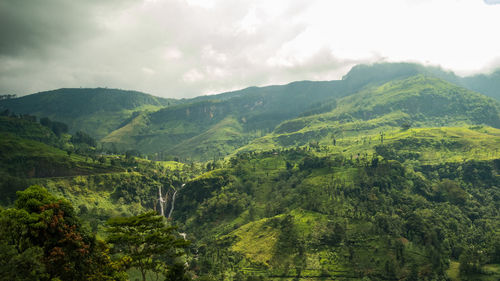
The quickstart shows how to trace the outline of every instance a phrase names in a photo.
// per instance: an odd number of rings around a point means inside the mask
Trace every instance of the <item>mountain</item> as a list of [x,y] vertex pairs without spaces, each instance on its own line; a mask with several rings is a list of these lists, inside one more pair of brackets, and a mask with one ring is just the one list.
[[337,134],[348,134],[354,130],[372,130],[371,134],[384,127],[400,127],[404,122],[416,126],[452,126],[462,124],[500,126],[499,113],[499,103],[480,94],[471,91],[428,74],[418,74],[422,67],[417,65],[407,64],[395,65],[384,64],[380,65],[356,67],[340,81],[322,82],[303,81],[281,86],[254,88],[219,95],[220,99],[209,100],[204,97],[186,103],[139,115],[134,120],[102,139],[105,144],[113,144],[125,149],[137,149],[145,153],[153,154],[160,152],[167,155],[196,160],[216,159],[232,153],[238,149],[268,149],[276,145],[302,145],[312,140],[326,140]]
[[[286,85],[279,85],[264,87],[252,87],[241,90],[209,96],[203,96],[184,101],[182,105],[174,106],[139,116],[121,128],[111,133],[103,139],[103,143],[113,144],[124,149],[137,149],[145,153],[152,154],[160,152],[167,155],[198,160],[211,159],[229,154],[254,139],[271,132],[280,122],[303,115],[312,114],[320,110],[329,110],[333,100],[352,94],[371,84],[378,84],[395,79],[414,75],[424,71],[424,67],[414,64],[400,63],[402,64],[379,64],[367,66],[362,65],[353,68],[342,80],[317,82],[311,81],[294,82]],[[329,103],[326,107],[320,108],[325,102]]]
[[87,175],[97,173],[106,173],[120,171],[120,168],[99,164],[93,156],[73,154],[73,148],[77,146],[76,141],[73,145],[69,140],[71,136],[67,135],[59,137],[50,129],[36,122],[27,116],[19,117],[0,116],[0,159],[0,191],[2,195],[1,203],[12,202],[15,197],[15,192],[25,188],[30,179],[37,178],[67,177],[78,175]]
[[[301,81],[286,85],[252,88],[189,100],[173,101],[169,106],[164,100],[138,95],[139,101],[123,98],[136,95],[119,92],[115,96],[100,92],[87,109],[76,94],[59,94],[71,107],[47,107],[47,117],[53,111],[79,124],[88,124],[111,112],[123,120],[115,128],[101,127],[101,132],[108,132],[99,146],[86,134],[67,132],[27,114],[0,116],[0,219],[16,211],[2,208],[11,206],[17,192],[35,184],[43,186],[51,193],[67,199],[86,227],[98,236],[105,237],[103,228],[110,217],[135,215],[150,210],[168,210],[168,224],[177,225],[179,232],[192,242],[186,259],[181,263],[200,280],[498,280],[500,275],[500,106],[498,101],[463,86],[461,78],[438,69],[411,64],[376,64],[354,67],[342,80],[326,82]],[[154,161],[135,157],[132,150],[121,156],[108,148],[139,149]],[[121,263],[127,252],[123,249],[118,255],[106,254],[106,259]],[[51,104],[50,99],[37,96],[41,104]],[[35,112],[46,108],[27,103]],[[0,246],[12,243],[0,237]],[[139,272],[129,270],[129,279]],[[176,161],[155,161],[177,157]]]
[[[233,154],[229,161],[212,161],[206,167],[213,170],[189,181],[177,195],[174,219],[183,223],[183,230],[199,246],[194,267],[202,267],[204,272],[237,278],[262,277],[303,280],[318,279],[353,280],[420,280],[474,276],[477,280],[494,280],[499,277],[497,251],[500,247],[499,205],[495,203],[499,194],[500,105],[496,100],[427,74],[404,75],[386,82],[369,84],[358,92],[329,100],[299,117],[281,122],[271,133],[256,139]],[[463,269],[479,256],[488,261],[478,263],[471,269]]]
[[356,65],[341,80],[331,81],[301,81],[288,84],[263,87],[251,87],[242,90],[182,100],[164,99],[137,92],[108,89],[63,89],[35,94],[15,99],[0,100],[0,108],[23,114],[26,113],[67,123],[71,132],[82,130],[104,143],[109,149],[137,150],[148,155],[154,159],[173,159],[178,156],[182,159],[201,160],[220,158],[271,132],[282,122],[293,119],[330,111],[335,107],[338,99],[355,94],[366,88],[418,75],[438,78],[468,89],[477,91],[498,99],[498,73],[463,78],[437,67],[429,67],[411,63],[379,63],[368,65]]
[[99,139],[116,129],[142,111],[149,110],[154,110],[179,102],[172,99],[165,99],[134,91],[130,91],[102,88],[91,89],[81,88],[79,89],[62,89],[38,93],[13,99],[0,100],[0,109],[8,109],[12,112],[19,114],[27,114],[34,115],[38,117],[48,117],[53,120],[63,122],[67,124],[72,132],[80,131],[84,131]]
[[[224,167],[213,170],[189,181],[177,195],[173,219],[183,223],[182,230],[198,245],[193,267],[217,276],[214,280],[228,276],[275,278],[303,280],[319,279],[352,280],[411,280],[436,279],[459,275],[459,261],[463,264],[476,260],[470,251],[478,251],[485,261],[477,265],[475,278],[479,280],[494,280],[500,276],[496,264],[483,267],[486,263],[497,263],[496,249],[500,249],[498,196],[500,191],[499,162],[500,129],[478,126],[470,128],[457,127],[424,128],[387,131],[386,141],[362,139],[363,134],[351,139],[341,139],[335,144],[308,145],[260,152],[241,153],[224,163]],[[480,275],[481,269],[490,275]],[[462,272],[461,277],[465,280],[466,273]]]
[[500,69],[499,69],[490,74],[482,74],[466,77],[461,80],[462,84],[466,87],[494,98],[500,101]]
[[103,139],[103,143],[114,144],[127,148],[135,148],[147,153],[163,152],[168,154],[196,159],[210,159],[214,156],[226,155],[254,138],[270,132],[280,122],[293,117],[324,100],[344,95],[345,91],[336,85],[342,85],[339,81],[325,82],[302,81],[280,86],[272,86],[259,88],[255,87],[224,94],[206,97],[196,98],[189,102],[165,108],[138,116],[128,124],[110,134]]

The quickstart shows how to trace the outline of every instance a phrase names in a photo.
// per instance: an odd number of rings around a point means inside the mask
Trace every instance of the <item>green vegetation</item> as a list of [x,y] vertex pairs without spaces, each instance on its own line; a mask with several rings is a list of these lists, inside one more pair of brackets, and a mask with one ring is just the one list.
[[181,249],[189,244],[181,238],[176,238],[173,227],[165,225],[164,218],[156,215],[156,212],[149,212],[137,216],[129,217],[117,217],[113,218],[108,221],[109,228],[106,230],[108,233],[107,242],[113,244],[112,248],[114,252],[122,254],[121,259],[127,268],[138,268],[141,273],[143,281],[146,281],[146,275],[149,271],[167,276],[171,280],[185,280],[189,279],[182,270],[179,272],[173,272],[171,268],[180,264],[183,270],[182,262],[175,259],[182,255]]
[[[368,277],[372,279],[436,279],[443,278],[451,260],[473,265],[473,270],[461,270],[461,276],[480,273],[484,265],[496,262],[496,245],[499,231],[498,195],[498,162],[490,160],[403,166],[400,162],[376,157],[349,159],[338,153],[319,156],[305,148],[253,154],[242,154],[230,161],[232,166],[189,181],[178,200],[177,219],[186,222],[186,232],[193,235],[193,240],[207,250],[197,260],[204,271],[221,276],[233,276],[232,267],[242,268],[245,275],[279,276],[283,278],[318,277],[343,279]],[[477,177],[473,171],[484,171]],[[212,251],[219,251],[215,257]]]
[[[291,126],[298,126],[325,114],[326,119],[321,117],[319,122],[329,125],[314,133],[306,135],[308,139],[341,133],[345,130],[363,130],[363,123],[370,121],[370,128],[400,127],[404,125],[412,127],[475,124],[486,124],[498,128],[498,103],[459,87],[463,86],[498,99],[497,73],[462,78],[441,69],[408,63],[382,63],[356,66],[341,80],[324,82],[301,81],[280,86],[252,87],[238,91],[182,100],[162,99],[138,92],[109,89],[63,89],[40,93],[24,97],[0,100],[0,107],[18,113],[46,117],[68,124],[72,134],[81,130],[98,140],[102,140],[109,151],[136,150],[155,159],[170,160],[177,158],[187,161],[204,161],[223,158],[241,147],[266,135],[276,128],[275,133],[282,134],[279,145],[286,145],[302,137],[285,135],[301,128]],[[347,121],[351,125],[339,128]],[[332,127],[338,127],[341,131],[332,131]],[[289,119],[304,117],[302,121]]]
[[0,246],[2,250],[0,254],[1,263],[0,278],[4,280],[120,280],[124,279],[118,270],[118,266],[111,261],[106,253],[106,245],[98,241],[83,228],[71,205],[68,201],[56,198],[39,186],[32,186],[24,191],[20,192],[14,208],[7,209],[0,211]]
[[[66,200],[54,197],[46,189],[35,185],[19,193],[14,208],[0,210],[0,260],[0,280],[127,280],[126,268],[135,267],[141,269],[143,280],[146,280],[146,271],[152,271],[165,276],[166,280],[190,280],[190,276],[186,274],[184,266],[177,258],[183,255],[181,249],[189,243],[173,233],[173,227],[166,225],[163,217],[157,216],[152,212],[130,217],[119,217],[109,220],[107,243],[99,240],[83,227],[71,204]],[[109,256],[109,247],[108,242],[112,245],[113,256]]]
[[180,102],[176,100],[159,98],[139,92],[103,88],[89,89],[83,89],[62,89],[38,93],[14,99],[10,99],[0,100],[0,109],[4,108],[18,114],[28,114],[37,116],[41,118],[45,117],[68,124],[73,132],[82,131],[89,133],[94,137],[98,139],[102,138],[110,132],[124,125],[141,111],[157,109]]
[[[96,98],[87,108],[76,107],[74,116],[58,119],[66,113],[47,107],[40,119],[31,115],[39,111],[3,111],[0,117],[0,250],[0,280],[7,280],[182,280],[320,280],[499,280],[500,269],[500,106],[497,101],[461,87],[466,81],[442,70],[410,64],[378,64],[356,67],[340,81],[322,82],[297,82],[286,85],[256,88],[180,101],[166,101],[138,93],[99,89],[83,95]],[[51,96],[55,105],[89,90],[65,90],[37,94],[30,98],[40,102]],[[109,114],[118,114],[110,122],[86,131],[92,122]],[[23,98],[0,100],[2,106]]]
[[[141,151],[152,154],[160,152],[169,159],[177,156],[185,160],[208,160],[219,159],[238,150],[243,151],[266,150],[274,147],[304,145],[312,141],[331,143],[332,139],[356,136],[373,135],[383,131],[414,127],[480,125],[488,125],[496,128],[500,127],[500,108],[497,102],[479,94],[427,75],[416,75],[378,84],[373,81],[355,81],[357,70],[346,79],[343,84],[331,84],[332,93],[328,94],[305,95],[326,85],[308,85],[292,84],[282,87],[295,89],[288,94],[295,94],[293,99],[283,97],[282,91],[270,91],[267,96],[253,88],[248,95],[238,95],[224,100],[206,101],[187,103],[136,117],[132,122],[107,136],[103,141],[109,145],[114,144],[124,149],[140,147]],[[343,97],[339,92],[362,88],[360,85],[365,85],[362,90]],[[295,105],[286,104],[287,100],[293,100]],[[240,110],[246,107],[247,111]]]

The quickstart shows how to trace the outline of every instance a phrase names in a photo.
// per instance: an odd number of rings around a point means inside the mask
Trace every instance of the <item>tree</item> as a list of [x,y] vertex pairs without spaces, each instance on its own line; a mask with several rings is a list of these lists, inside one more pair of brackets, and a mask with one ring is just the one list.
[[140,152],[137,150],[127,150],[125,153],[126,159],[130,159],[135,156],[136,157],[140,157]]
[[42,117],[39,122],[40,122],[41,125],[46,127],[52,130],[58,137],[62,135],[60,134],[66,133],[68,132],[68,128],[67,124],[61,122],[53,121],[46,117]]
[[66,133],[68,132],[68,128],[67,124],[61,122],[53,121],[52,121],[50,129],[58,136],[60,136],[64,133]]
[[50,119],[46,117],[41,117],[39,121],[41,125],[46,127],[50,128],[51,124],[51,120]]
[[466,275],[470,274],[479,273],[481,272],[481,257],[479,251],[478,251],[473,247],[469,247],[464,250],[460,256],[459,260],[460,262],[459,270],[461,275]]
[[16,202],[16,207],[22,211],[26,211],[29,215],[27,221],[23,222],[27,228],[27,233],[20,238],[23,240],[28,239],[32,245],[42,247],[44,253],[43,260],[47,272],[52,278],[57,277],[63,280],[85,280],[83,272],[86,272],[89,254],[93,238],[81,230],[80,223],[70,203],[62,199],[59,199],[50,194],[47,190],[39,186],[32,186],[24,191],[18,193],[18,198]]
[[46,273],[45,266],[42,261],[44,253],[42,248],[24,240],[28,230],[28,225],[36,221],[29,213],[24,210],[12,209],[8,209],[0,212],[0,280],[43,280],[49,277]]
[[190,243],[175,234],[175,227],[167,225],[164,217],[158,215],[154,212],[148,212],[137,216],[127,217],[120,217],[112,218],[107,222],[109,226],[107,229],[108,235],[107,241],[112,244],[112,250],[116,253],[120,254],[122,260],[129,260],[127,268],[137,268],[141,273],[143,281],[145,281],[147,272],[169,276],[180,269],[174,265],[179,262],[177,258],[184,254],[183,249]]
[[[18,198],[15,203],[15,208],[6,209],[0,212],[0,280],[123,280],[124,278],[118,277],[116,268],[112,266],[111,262],[105,262],[104,256],[96,243],[95,237],[83,230],[72,206],[68,201],[55,197],[42,187],[38,186],[32,186],[24,191],[18,192]],[[91,276],[98,276],[103,277],[96,279]]]
[[339,223],[329,222],[326,225],[326,231],[322,236],[321,238],[321,242],[327,245],[336,246],[344,239],[345,235],[345,230],[343,226]]
[[411,123],[410,123],[407,121],[403,122],[401,125],[401,129],[403,130],[407,130],[411,127]]
[[174,263],[174,264],[167,267],[167,271],[165,275],[167,281],[188,281],[192,279],[190,277],[186,272],[184,264],[180,263]]
[[85,144],[91,147],[95,147],[97,143],[94,138],[93,138],[89,135],[86,133],[82,131],[78,131],[76,134],[71,137],[71,142],[74,144]]

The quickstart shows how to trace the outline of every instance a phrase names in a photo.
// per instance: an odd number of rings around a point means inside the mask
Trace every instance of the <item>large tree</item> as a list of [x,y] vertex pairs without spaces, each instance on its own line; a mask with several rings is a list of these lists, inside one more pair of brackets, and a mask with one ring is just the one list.
[[164,217],[158,215],[154,212],[148,212],[137,216],[127,217],[119,217],[113,218],[108,221],[109,228],[107,229],[108,235],[107,241],[113,245],[112,250],[119,255],[122,261],[128,262],[128,268],[137,268],[141,273],[144,281],[148,272],[156,274],[163,274],[166,276],[171,276],[173,272],[168,272],[174,270],[179,271],[177,258],[184,254],[184,248],[189,244],[175,232],[175,227],[166,224]]
[[18,192],[18,198],[13,208],[0,211],[0,280],[122,280],[124,276],[118,273],[118,270],[106,256],[104,250],[105,246],[98,243],[93,235],[83,230],[71,204],[66,200],[55,197],[42,187],[38,186],[32,186],[24,191]]

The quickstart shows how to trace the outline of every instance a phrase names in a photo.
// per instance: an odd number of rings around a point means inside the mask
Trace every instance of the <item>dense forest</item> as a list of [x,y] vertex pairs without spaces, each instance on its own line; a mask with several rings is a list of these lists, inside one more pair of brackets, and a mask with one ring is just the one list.
[[0,101],[0,280],[392,280],[500,280],[500,105],[494,79],[488,76],[462,78],[438,69],[412,64],[376,64],[369,66],[356,66],[342,80],[323,82],[297,82],[282,86],[256,87],[218,95],[179,100],[162,99],[136,92],[105,89],[64,89],[16,98],[11,96]]

